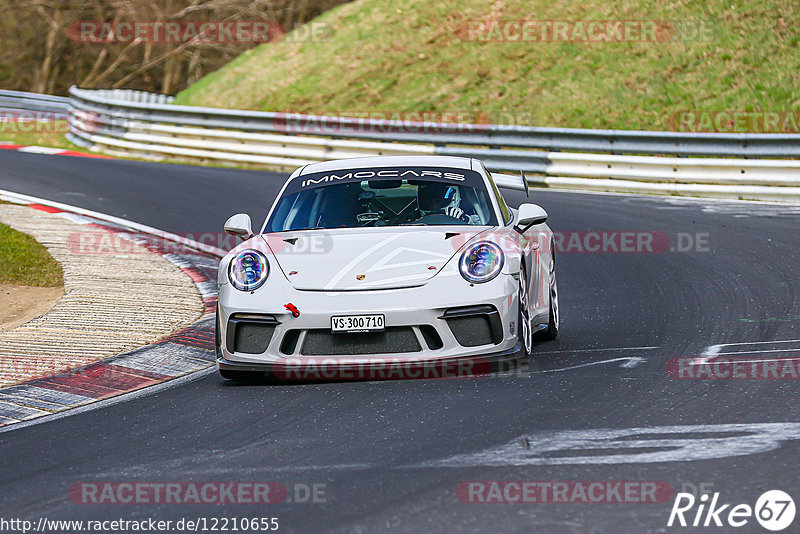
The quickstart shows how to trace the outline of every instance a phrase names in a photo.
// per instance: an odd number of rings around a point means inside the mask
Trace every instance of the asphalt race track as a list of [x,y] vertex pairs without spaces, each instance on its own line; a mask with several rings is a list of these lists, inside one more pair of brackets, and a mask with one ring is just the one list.
[[[655,252],[562,252],[557,259],[562,318],[559,340],[535,345],[536,359],[522,372],[467,379],[241,385],[227,383],[215,374],[125,402],[0,434],[0,517],[64,519],[279,517],[281,532],[666,532],[673,498],[656,503],[463,503],[457,490],[469,481],[652,481],[680,488],[704,485],[720,493],[720,502],[753,505],[764,490],[779,489],[799,497],[800,411],[798,380],[707,380],[670,378],[666,367],[671,358],[700,356],[711,345],[784,341],[780,344],[731,345],[716,349],[720,353],[773,351],[780,356],[800,356],[800,317],[799,210],[779,206],[533,190],[531,197],[550,213],[549,225],[556,231],[664,232],[670,245]],[[284,175],[275,173],[0,152],[0,188],[76,205],[179,233],[219,232],[227,216],[245,211],[260,225]],[[67,493],[76,482],[138,482],[225,481],[282,483],[289,491],[287,502],[266,505],[76,504]],[[303,502],[302,487],[324,484],[324,502]],[[764,532],[753,518],[737,532]],[[524,193],[504,192],[514,206],[524,201]]]

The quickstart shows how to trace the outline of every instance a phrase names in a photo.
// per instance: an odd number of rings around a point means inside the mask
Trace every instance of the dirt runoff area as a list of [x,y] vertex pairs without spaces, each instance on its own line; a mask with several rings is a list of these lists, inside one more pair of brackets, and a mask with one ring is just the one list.
[[10,330],[46,313],[51,310],[64,293],[64,287],[35,287],[6,284],[0,284],[0,331]]

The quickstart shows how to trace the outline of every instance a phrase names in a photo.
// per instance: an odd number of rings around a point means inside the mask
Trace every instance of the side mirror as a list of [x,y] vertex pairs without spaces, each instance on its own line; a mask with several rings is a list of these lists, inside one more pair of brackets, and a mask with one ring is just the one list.
[[543,223],[547,220],[548,214],[541,206],[535,204],[525,203],[518,208],[518,220],[515,228],[521,233],[525,232],[532,226]]
[[253,236],[251,221],[249,215],[242,213],[231,216],[224,224],[224,230],[227,234],[236,235],[245,240]]

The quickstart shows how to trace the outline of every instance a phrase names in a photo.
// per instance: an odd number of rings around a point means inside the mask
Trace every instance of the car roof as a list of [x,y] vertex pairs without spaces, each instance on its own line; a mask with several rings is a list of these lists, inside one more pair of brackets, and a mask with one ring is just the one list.
[[340,159],[308,164],[292,177],[300,176],[312,173],[355,168],[372,167],[425,166],[472,170],[473,166],[471,158],[447,156],[423,155],[399,155],[395,156],[376,156]]

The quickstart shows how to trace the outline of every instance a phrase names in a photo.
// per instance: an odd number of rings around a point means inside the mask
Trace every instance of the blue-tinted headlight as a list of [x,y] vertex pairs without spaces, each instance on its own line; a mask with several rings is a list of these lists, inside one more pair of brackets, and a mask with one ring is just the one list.
[[244,291],[252,291],[260,287],[266,280],[269,274],[269,264],[267,259],[262,253],[255,250],[245,250],[234,257],[229,265],[228,272],[228,276],[231,283],[236,289]]
[[474,244],[468,247],[461,256],[460,263],[460,271],[462,275],[467,281],[475,283],[481,283],[490,281],[498,275],[503,267],[504,259],[504,255],[499,246],[492,242],[485,241]]

